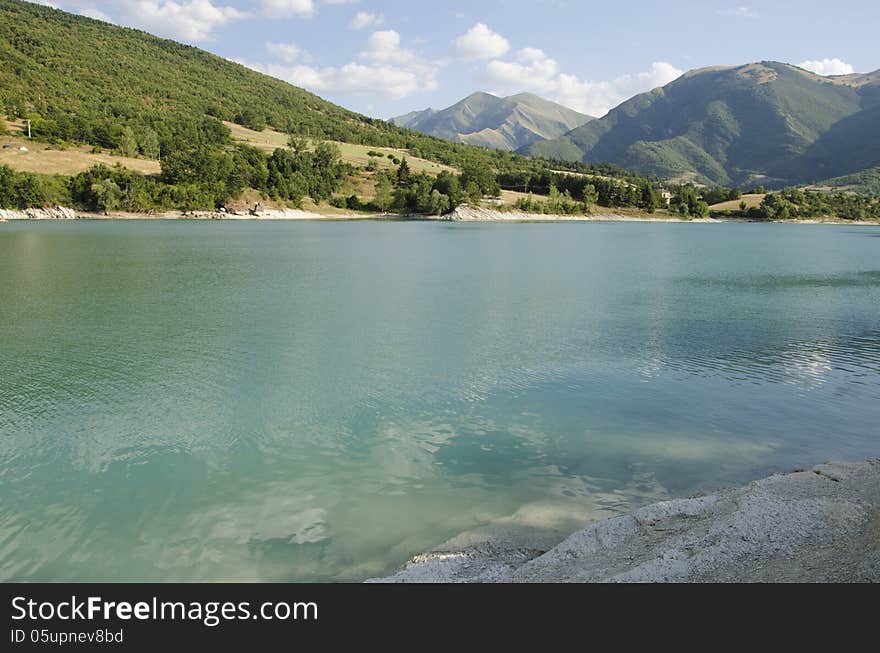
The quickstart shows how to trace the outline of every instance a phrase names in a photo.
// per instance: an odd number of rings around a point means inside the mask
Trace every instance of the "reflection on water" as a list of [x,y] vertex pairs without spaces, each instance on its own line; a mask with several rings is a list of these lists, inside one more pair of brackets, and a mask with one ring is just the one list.
[[458,533],[485,526],[567,532],[584,522],[663,498],[685,495],[832,458],[877,457],[880,446],[880,244],[871,228],[774,225],[446,225],[415,223],[7,223],[0,231],[0,578],[16,580],[355,580],[382,573]]

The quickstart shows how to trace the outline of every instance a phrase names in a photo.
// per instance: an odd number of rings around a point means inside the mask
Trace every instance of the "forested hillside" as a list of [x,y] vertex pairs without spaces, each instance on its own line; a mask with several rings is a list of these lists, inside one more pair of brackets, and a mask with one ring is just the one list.
[[281,131],[312,138],[384,146],[420,149],[422,155],[453,164],[473,152],[346,110],[306,91],[190,46],[46,7],[13,0],[0,0],[0,105],[10,117],[31,117],[35,137],[87,143],[107,148],[138,151],[148,156],[175,149],[181,138],[188,138],[206,116],[262,130],[268,124]]
[[[63,202],[98,211],[218,208],[250,191],[288,206],[299,206],[305,198],[349,209],[430,213],[446,212],[463,201],[478,202],[484,196],[499,196],[503,175],[539,175],[553,169],[601,175],[624,188],[635,176],[617,168],[528,159],[523,156],[452,143],[348,111],[303,90],[198,49],[137,31],[17,0],[0,0],[0,106],[13,125],[30,121],[33,138],[61,150],[86,145],[122,157],[161,160],[161,175],[144,175],[125,168],[100,165],[69,178],[6,168],[0,169],[0,206],[13,207]],[[232,138],[228,123],[289,135],[270,153]],[[368,151],[369,161],[363,165],[342,157],[345,144],[395,148],[395,153]],[[453,167],[438,174],[417,171],[406,163],[407,155]],[[583,197],[566,199],[566,208],[587,208],[590,192]],[[608,195],[626,203],[633,198],[622,192]],[[386,154],[395,167],[389,171]]]
[[725,185],[752,185],[758,183],[773,187],[815,182],[880,165],[880,85],[877,73],[836,78],[822,77],[788,64],[764,62],[734,67],[719,67],[692,71],[664,87],[632,98],[603,117],[571,132],[561,139],[539,143],[527,149],[532,155],[562,158],[573,161],[608,161],[640,172],[665,178]]

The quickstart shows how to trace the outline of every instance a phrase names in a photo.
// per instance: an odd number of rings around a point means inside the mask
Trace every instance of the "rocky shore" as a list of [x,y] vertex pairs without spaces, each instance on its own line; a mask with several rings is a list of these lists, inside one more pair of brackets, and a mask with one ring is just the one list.
[[270,221],[294,220],[338,220],[369,219],[392,217],[384,215],[354,214],[341,213],[337,214],[328,214],[292,209],[268,209],[236,211],[232,210],[214,211],[174,211],[135,213],[127,212],[116,212],[105,214],[84,212],[62,207],[16,210],[0,210],[0,220],[43,220],[88,219],[131,220],[145,219],[164,220],[260,220]]
[[46,208],[32,208],[20,210],[10,210],[0,209],[0,220],[46,220],[75,219],[78,217],[77,212],[72,209],[61,207],[50,207]]
[[537,541],[486,540],[463,548],[447,545],[413,559],[395,575],[371,581],[389,583],[606,582],[880,582],[880,459],[861,463],[829,463],[807,470],[766,478],[739,489],[649,505],[631,514],[594,522],[549,549]]
[[[631,215],[608,210],[604,212],[587,215],[582,214],[568,215],[542,214],[527,213],[516,210],[501,210],[483,207],[474,207],[467,205],[462,205],[447,214],[429,219],[458,222],[583,222],[587,221],[606,222],[681,222],[685,220],[672,216],[662,215],[652,216],[647,214],[643,215]],[[711,218],[687,220],[690,222],[722,222]]]
[[[462,222],[555,223],[562,222],[623,222],[706,223],[753,222],[742,218],[708,218],[682,219],[672,215],[626,214],[611,210],[588,215],[557,215],[525,213],[517,210],[504,211],[491,208],[462,205],[451,212],[440,216],[412,216],[408,218],[393,214],[348,213],[344,211],[324,213],[294,209],[280,209],[197,211],[175,211],[140,213],[116,212],[106,214],[83,212],[63,207],[35,208],[20,210],[0,210],[0,221],[17,220],[55,220],[88,219],[135,220],[142,219],[165,220],[220,220],[301,221],[322,220],[330,221],[369,220],[403,220],[407,219],[431,221]],[[823,219],[772,221],[789,224],[823,224],[878,225],[876,221],[853,221],[829,219]]]

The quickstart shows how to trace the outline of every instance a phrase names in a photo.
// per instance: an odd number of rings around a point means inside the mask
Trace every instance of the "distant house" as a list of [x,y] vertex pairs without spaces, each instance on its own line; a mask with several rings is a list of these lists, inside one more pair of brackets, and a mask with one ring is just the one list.
[[660,189],[659,194],[661,199],[664,203],[669,204],[669,203],[673,197],[673,193],[666,189]]

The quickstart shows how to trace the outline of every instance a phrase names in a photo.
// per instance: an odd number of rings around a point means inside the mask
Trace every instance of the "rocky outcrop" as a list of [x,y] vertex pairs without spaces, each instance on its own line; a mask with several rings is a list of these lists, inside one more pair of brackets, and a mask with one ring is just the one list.
[[[458,207],[451,212],[441,216],[428,216],[424,219],[460,222],[681,222],[686,221],[678,217],[660,214],[654,216],[622,213],[616,213],[608,209],[602,209],[601,213],[567,215],[561,214],[548,214],[528,213],[517,210],[502,210],[501,208],[477,207],[465,204]],[[720,222],[711,218],[687,220],[689,222]]]
[[9,220],[20,220],[25,219],[36,220],[59,219],[75,219],[78,217],[75,210],[63,207],[47,207],[45,208],[31,208],[20,210],[6,210],[0,209],[0,219]]
[[548,215],[527,213],[520,211],[503,211],[487,208],[462,205],[451,212],[435,219],[447,221],[480,222],[536,222],[545,221],[549,222],[564,221],[582,221],[590,218],[590,216],[578,215]]
[[854,464],[833,463],[790,474],[773,476],[738,489],[701,497],[661,502],[641,509],[635,513],[595,522],[543,553],[519,544],[513,547],[490,542],[458,550],[442,549],[415,558],[398,573],[376,582],[731,582],[880,582],[880,460]]

